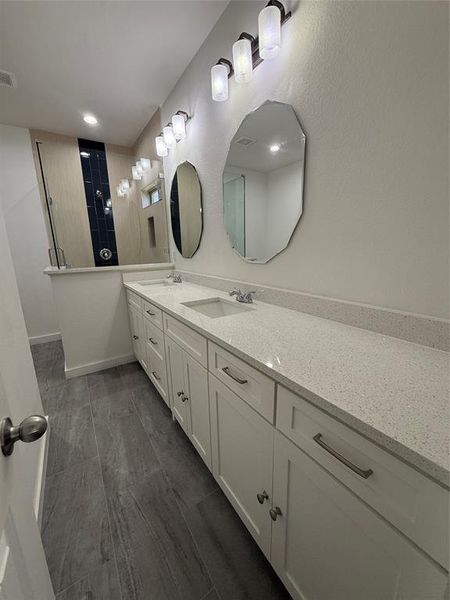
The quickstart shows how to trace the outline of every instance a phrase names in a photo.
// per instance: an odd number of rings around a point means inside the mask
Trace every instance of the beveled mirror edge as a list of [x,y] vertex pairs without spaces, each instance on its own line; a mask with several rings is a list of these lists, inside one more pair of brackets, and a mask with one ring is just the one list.
[[[307,136],[303,125],[296,111],[292,105],[287,103],[268,99],[243,116],[237,128],[230,139],[226,156],[228,157],[231,147],[232,142],[243,122],[246,118],[267,104],[277,104],[283,106],[287,106],[291,108],[297,120],[302,131],[302,135],[300,137],[303,141],[303,149],[304,153],[303,160],[303,174],[301,191],[302,195],[301,210],[296,223],[285,245],[277,252],[267,259],[251,259],[241,255],[232,244],[229,234],[225,226],[225,222],[223,219],[223,225],[229,242],[233,252],[242,260],[250,264],[266,264],[277,257],[287,249],[299,225],[304,213],[305,184],[306,162],[307,147],[306,140]],[[226,165],[226,159],[222,172],[222,214],[224,213],[223,190],[223,175]]]

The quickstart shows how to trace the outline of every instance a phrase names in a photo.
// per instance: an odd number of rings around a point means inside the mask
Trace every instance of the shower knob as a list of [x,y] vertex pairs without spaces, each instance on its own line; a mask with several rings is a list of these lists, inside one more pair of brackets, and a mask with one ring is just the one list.
[[48,424],[45,417],[38,415],[33,415],[24,419],[18,426],[14,426],[9,417],[4,417],[0,422],[0,444],[2,452],[5,456],[11,455],[13,451],[15,443],[19,440],[28,443],[38,440],[46,432]]

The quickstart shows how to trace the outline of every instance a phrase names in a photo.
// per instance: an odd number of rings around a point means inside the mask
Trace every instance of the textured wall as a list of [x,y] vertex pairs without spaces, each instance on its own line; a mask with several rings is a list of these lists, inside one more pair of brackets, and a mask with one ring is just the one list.
[[[244,29],[255,35],[258,13],[264,2],[232,2],[162,107],[162,122],[167,122],[177,109],[187,110],[193,117],[188,126],[187,137],[165,161],[166,183],[168,188],[177,164],[187,159],[195,165],[202,183],[205,228],[200,248],[192,260],[183,259],[173,247],[173,255],[178,268],[288,288],[395,309],[442,317],[448,316],[448,7],[445,2],[300,2],[292,18],[283,28],[282,55],[257,67],[252,83],[239,87],[231,81],[229,102],[215,103],[211,101],[209,68],[222,56],[230,58],[232,43]],[[232,252],[223,226],[221,177],[230,141],[244,116],[267,99],[292,103],[307,135],[304,214],[287,250],[266,265],[248,265]]]

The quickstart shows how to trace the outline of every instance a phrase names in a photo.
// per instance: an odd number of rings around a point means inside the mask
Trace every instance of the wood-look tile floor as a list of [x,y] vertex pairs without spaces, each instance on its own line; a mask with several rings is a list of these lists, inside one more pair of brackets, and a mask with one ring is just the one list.
[[60,341],[31,347],[45,412],[50,416],[49,451],[42,532],[44,546],[55,591],[59,600],[268,600],[289,599],[288,594],[180,427],[172,420],[170,412],[139,365],[135,363],[66,381],[64,377],[64,357]]

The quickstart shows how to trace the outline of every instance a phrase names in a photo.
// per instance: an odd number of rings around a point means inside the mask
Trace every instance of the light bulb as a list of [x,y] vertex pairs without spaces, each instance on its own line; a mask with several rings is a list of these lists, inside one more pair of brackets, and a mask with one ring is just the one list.
[[175,114],[172,118],[172,125],[174,136],[177,141],[183,140],[186,136],[185,120],[184,116],[179,114]]
[[129,190],[130,186],[128,179],[122,179],[120,183],[121,188],[124,192],[128,190]]
[[155,139],[156,151],[158,156],[162,157],[166,157],[168,154],[168,150],[166,145],[162,136],[157,136]]
[[281,147],[278,143],[275,143],[270,146],[270,151],[273,153],[275,153],[279,151]]
[[126,194],[125,193],[122,189],[120,185],[116,187],[116,191],[118,196],[121,197],[122,197]]
[[247,83],[251,80],[253,71],[252,52],[251,41],[245,38],[236,41],[233,45],[232,49],[233,57],[233,64],[235,81],[238,83]]
[[226,66],[222,64],[215,64],[211,69],[211,81],[212,99],[217,102],[226,101],[228,98],[228,70]]
[[136,169],[139,175],[142,176],[142,175],[144,171],[142,164],[139,160],[135,163]]
[[163,130],[163,135],[164,141],[167,147],[170,148],[174,147],[176,144],[176,140],[173,129],[169,124],[168,126],[164,127]]
[[259,54],[262,59],[267,60],[275,58],[279,53],[281,45],[281,12],[277,6],[270,5],[265,7],[259,14],[258,20],[259,36]]
[[132,174],[133,180],[140,180],[142,179],[142,175],[139,172],[136,166],[132,166]]
[[139,162],[144,172],[150,169],[151,167],[151,163],[150,159],[146,158],[140,158]]

